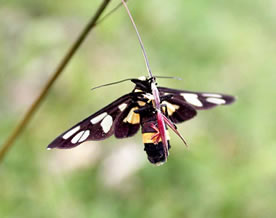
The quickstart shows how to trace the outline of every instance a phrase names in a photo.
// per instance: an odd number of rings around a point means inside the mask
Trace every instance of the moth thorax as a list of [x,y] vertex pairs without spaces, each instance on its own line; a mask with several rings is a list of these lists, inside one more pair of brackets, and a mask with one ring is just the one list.
[[149,100],[147,101],[149,102],[154,100],[154,97],[151,93],[150,93],[143,94],[144,98]]

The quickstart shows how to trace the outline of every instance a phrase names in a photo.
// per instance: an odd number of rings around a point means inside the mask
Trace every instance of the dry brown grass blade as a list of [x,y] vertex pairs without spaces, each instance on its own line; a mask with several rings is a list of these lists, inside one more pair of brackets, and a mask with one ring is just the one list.
[[53,74],[49,79],[39,95],[27,111],[22,120],[20,121],[11,134],[3,144],[0,150],[0,162],[3,160],[8,151],[12,146],[17,138],[22,132],[26,127],[40,105],[47,95],[50,89],[54,83],[63,71],[74,55],[89,33],[96,25],[98,20],[104,11],[111,0],[103,0],[102,4],[99,7],[89,22],[85,27],[77,39],[69,50],[64,57],[56,69]]

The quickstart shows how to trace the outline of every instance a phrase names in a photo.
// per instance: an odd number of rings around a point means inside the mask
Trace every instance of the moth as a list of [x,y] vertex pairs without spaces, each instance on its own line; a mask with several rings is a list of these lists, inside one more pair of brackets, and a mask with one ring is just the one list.
[[[175,125],[191,119],[196,116],[198,110],[203,110],[210,109],[219,105],[227,105],[233,103],[235,99],[233,96],[218,93],[200,92],[195,92],[156,86],[156,81],[154,77],[142,77],[137,79],[130,79],[136,85],[131,92],[119,98],[100,110],[78,123],[71,128],[60,135],[53,142],[48,145],[48,149],[57,148],[66,149],[75,147],[88,140],[103,140],[113,135],[118,139],[130,137],[136,134],[141,126],[143,143],[148,159],[152,164],[159,165],[167,161],[168,151],[171,148],[170,143],[170,137],[167,128],[169,127],[180,136],[185,143],[183,138],[177,130]],[[155,91],[159,92],[158,96],[160,103],[156,101]]]

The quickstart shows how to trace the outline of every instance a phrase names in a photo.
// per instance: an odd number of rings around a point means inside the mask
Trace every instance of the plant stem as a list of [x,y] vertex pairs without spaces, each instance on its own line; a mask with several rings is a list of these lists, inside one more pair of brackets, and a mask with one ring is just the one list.
[[102,4],[99,7],[89,22],[85,27],[69,50],[68,51],[49,79],[39,95],[27,111],[22,120],[20,121],[11,134],[7,139],[2,146],[0,150],[0,162],[3,160],[8,151],[12,146],[17,138],[23,131],[26,127],[44,99],[47,95],[50,89],[68,64],[87,36],[90,32],[96,25],[99,18],[111,0],[103,0]]

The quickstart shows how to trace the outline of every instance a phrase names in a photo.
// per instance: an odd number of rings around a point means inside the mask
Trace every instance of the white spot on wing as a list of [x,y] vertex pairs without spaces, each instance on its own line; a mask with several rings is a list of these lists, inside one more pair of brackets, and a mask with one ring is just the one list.
[[224,104],[227,102],[223,99],[217,98],[207,98],[206,101],[214,104],[221,105],[219,104]]
[[202,107],[203,105],[199,99],[198,100],[198,96],[197,94],[187,93],[183,93],[181,94],[187,102],[193,105],[198,107]]
[[202,96],[207,97],[221,98],[222,96],[223,95],[211,93],[203,93]]
[[81,139],[85,131],[83,131],[79,132],[76,136],[75,135],[71,141],[72,144],[76,144],[80,139],[80,137]]
[[90,131],[88,130],[86,130],[79,140],[78,142],[82,142],[86,140],[90,134]]
[[62,138],[66,140],[67,139],[69,138],[78,131],[79,131],[80,127],[81,126],[78,126],[74,128],[68,131],[68,132],[64,134]]
[[124,111],[126,109],[127,105],[126,103],[122,103],[122,104],[118,106],[120,110],[120,111]]
[[106,133],[110,130],[112,126],[113,120],[112,116],[109,115],[107,116],[102,120],[101,125],[103,129],[104,133]]
[[97,116],[92,119],[91,118],[91,123],[94,124],[98,123],[99,122],[108,115],[107,114],[106,112],[103,113]]

